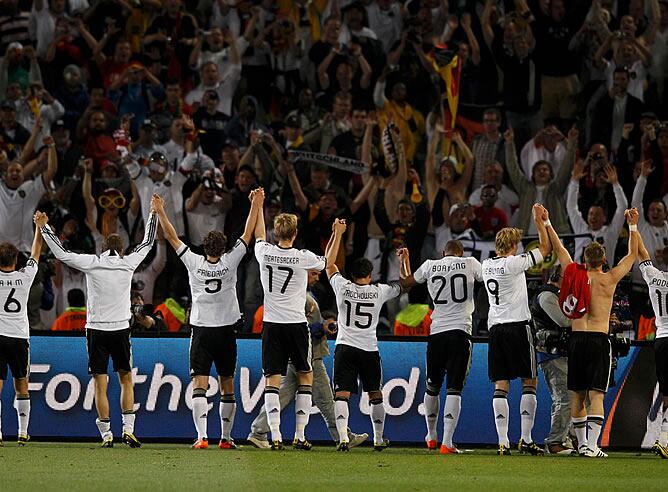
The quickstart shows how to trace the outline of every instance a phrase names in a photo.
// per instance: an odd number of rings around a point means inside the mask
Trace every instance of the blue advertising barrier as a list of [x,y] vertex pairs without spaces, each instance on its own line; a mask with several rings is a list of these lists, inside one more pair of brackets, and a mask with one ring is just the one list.
[[[32,406],[29,432],[34,438],[99,438],[96,426],[93,387],[87,372],[85,339],[81,337],[39,336],[31,338],[31,363],[30,390]],[[195,436],[190,407],[191,386],[188,369],[189,340],[182,338],[134,338],[133,345],[137,415],[136,433],[140,438],[189,439]],[[426,434],[422,403],[425,387],[425,342],[384,341],[379,343],[382,358],[387,416],[385,429],[386,437],[393,441],[422,442]],[[487,343],[475,343],[473,353],[472,367],[462,397],[462,413],[454,441],[460,443],[497,443],[491,403],[493,388],[487,377]],[[261,409],[263,401],[263,387],[261,367],[261,340],[239,339],[236,387],[237,409],[233,438],[246,438],[251,421]],[[538,407],[533,439],[541,443],[549,430],[551,401],[541,375],[538,392]],[[350,404],[350,427],[356,432],[371,432],[367,398],[352,397]],[[2,394],[2,430],[5,435],[16,435],[16,415],[13,409],[14,391],[7,387]],[[520,432],[519,401],[521,391],[520,382],[512,383],[509,399],[510,409],[510,436],[512,441],[518,441]],[[220,434],[220,421],[218,417],[218,382],[210,377],[209,435],[216,440]],[[109,388],[113,432],[120,435],[119,388],[117,379],[112,375]],[[313,441],[332,439],[315,407],[306,434]],[[293,436],[294,414],[291,406],[283,414],[282,431],[286,438]],[[618,381],[622,381],[637,348],[627,357],[620,359],[616,374]],[[618,389],[613,387],[606,397],[606,415],[616,398]],[[324,359],[331,377],[332,356]]]

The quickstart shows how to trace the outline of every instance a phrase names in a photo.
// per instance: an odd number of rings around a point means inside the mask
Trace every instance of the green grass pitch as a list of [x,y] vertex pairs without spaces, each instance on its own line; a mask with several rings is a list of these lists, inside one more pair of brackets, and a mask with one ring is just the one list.
[[614,452],[606,460],[554,456],[536,457],[515,455],[499,458],[492,449],[480,449],[460,456],[443,456],[425,449],[391,447],[380,453],[369,447],[356,448],[345,454],[336,452],[333,446],[316,446],[311,452],[258,450],[248,445],[239,450],[219,450],[213,441],[209,450],[191,450],[187,444],[145,444],[142,449],[129,449],[117,443],[114,449],[100,449],[96,443],[55,443],[31,442],[22,449],[12,442],[6,442],[0,450],[0,490],[62,491],[95,490],[148,490],[152,491],[222,489],[250,491],[277,490],[384,490],[390,492],[402,490],[433,490],[455,487],[450,490],[607,490],[645,491],[652,490],[667,490],[666,469],[668,462],[650,453]]

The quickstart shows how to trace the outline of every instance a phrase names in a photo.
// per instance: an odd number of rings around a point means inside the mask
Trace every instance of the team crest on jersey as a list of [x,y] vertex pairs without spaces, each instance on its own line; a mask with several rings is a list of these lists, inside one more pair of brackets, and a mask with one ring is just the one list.
[[19,189],[18,194],[20,198],[25,198],[26,194],[25,190],[20,190]]

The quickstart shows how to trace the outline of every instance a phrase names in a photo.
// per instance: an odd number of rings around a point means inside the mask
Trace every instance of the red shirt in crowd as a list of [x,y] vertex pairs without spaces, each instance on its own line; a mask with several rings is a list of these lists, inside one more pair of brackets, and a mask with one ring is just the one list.
[[508,221],[506,213],[502,210],[496,207],[494,207],[487,209],[482,206],[477,206],[474,210],[476,226],[479,231],[484,235],[486,235],[491,232],[495,235],[498,231],[507,226]]

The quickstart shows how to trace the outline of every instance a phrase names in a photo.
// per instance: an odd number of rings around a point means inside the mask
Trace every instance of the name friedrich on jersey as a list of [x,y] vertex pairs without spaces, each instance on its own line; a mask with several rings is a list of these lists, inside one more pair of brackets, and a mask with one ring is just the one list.
[[230,268],[226,267],[221,270],[214,270],[210,271],[210,270],[199,269],[197,270],[197,274],[205,277],[209,277],[213,278],[218,277],[222,277],[226,275],[228,273],[229,269]]
[[353,299],[378,299],[379,297],[378,292],[359,292],[348,289],[346,289],[343,294],[343,296]]
[[272,263],[295,264],[299,264],[300,262],[298,257],[288,257],[269,255],[264,255],[264,261],[267,263]]

